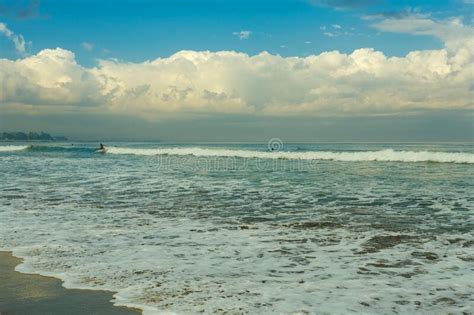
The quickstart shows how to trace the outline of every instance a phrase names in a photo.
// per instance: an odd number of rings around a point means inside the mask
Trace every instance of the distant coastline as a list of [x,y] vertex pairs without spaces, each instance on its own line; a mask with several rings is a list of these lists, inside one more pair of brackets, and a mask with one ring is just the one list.
[[65,141],[69,140],[66,137],[62,136],[53,136],[47,133],[43,132],[38,133],[36,132],[4,132],[0,133],[0,140],[3,141],[39,141],[37,140],[44,141]]

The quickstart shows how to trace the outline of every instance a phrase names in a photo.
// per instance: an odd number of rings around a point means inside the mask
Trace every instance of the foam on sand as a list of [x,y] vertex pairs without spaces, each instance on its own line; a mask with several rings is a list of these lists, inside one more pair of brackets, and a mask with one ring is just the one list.
[[113,306],[110,300],[113,298],[113,292],[94,290],[68,290],[63,287],[61,281],[52,277],[45,277],[35,274],[28,274],[16,272],[15,267],[22,264],[21,259],[13,256],[8,252],[4,252],[0,251],[0,272],[2,275],[2,280],[0,283],[0,309],[7,314],[31,314],[33,309],[39,314],[82,314],[93,313],[121,315],[137,315],[142,313],[135,309],[131,309]]

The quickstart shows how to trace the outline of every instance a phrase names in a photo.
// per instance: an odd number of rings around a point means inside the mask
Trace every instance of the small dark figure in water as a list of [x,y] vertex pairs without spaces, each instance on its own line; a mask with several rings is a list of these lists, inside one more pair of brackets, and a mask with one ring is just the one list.
[[101,142],[99,150],[105,150],[105,148],[103,144]]

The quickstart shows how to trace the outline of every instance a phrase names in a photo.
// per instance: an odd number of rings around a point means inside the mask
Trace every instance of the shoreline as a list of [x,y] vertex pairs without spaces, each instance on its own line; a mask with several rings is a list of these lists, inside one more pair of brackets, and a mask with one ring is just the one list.
[[111,301],[115,292],[102,290],[74,289],[68,289],[62,286],[63,282],[59,279],[35,274],[20,273],[14,269],[21,263],[22,259],[15,256],[10,251],[0,251],[0,314],[4,315],[13,314],[69,314],[73,315],[86,314],[104,314],[131,315],[142,314],[142,310],[123,306],[114,306]]

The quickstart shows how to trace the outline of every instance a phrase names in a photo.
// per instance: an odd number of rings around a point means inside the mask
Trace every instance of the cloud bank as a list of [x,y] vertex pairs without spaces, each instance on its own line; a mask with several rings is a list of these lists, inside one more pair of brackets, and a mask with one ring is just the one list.
[[358,49],[350,54],[331,51],[305,57],[283,57],[265,52],[252,56],[232,51],[181,51],[169,57],[138,63],[130,63],[113,60],[99,60],[98,67],[86,68],[76,63],[74,53],[60,48],[43,50],[34,55],[17,60],[0,59],[0,107],[18,110],[98,110],[106,112],[123,113],[154,119],[165,115],[189,113],[222,114],[299,115],[380,115],[438,109],[468,109],[473,107],[474,91],[473,81],[474,65],[474,48],[471,35],[472,28],[464,25],[459,20],[433,21],[426,18],[408,17],[401,19],[387,19],[375,22],[374,27],[382,31],[399,32],[435,36],[444,42],[444,48],[435,50],[413,51],[403,57],[387,57],[382,52],[369,48]]

